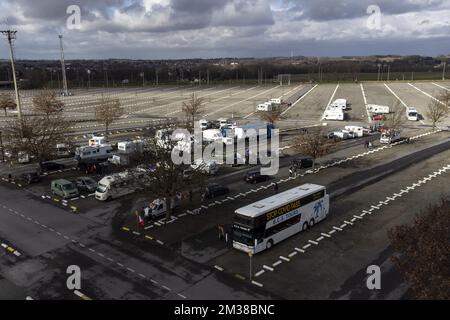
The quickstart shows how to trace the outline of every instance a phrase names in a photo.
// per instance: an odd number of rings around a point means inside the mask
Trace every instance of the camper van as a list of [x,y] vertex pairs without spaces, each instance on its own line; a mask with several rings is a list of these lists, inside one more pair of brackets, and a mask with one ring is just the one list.
[[86,163],[93,163],[107,161],[110,156],[111,156],[113,149],[111,145],[102,145],[100,146],[85,146],[77,148],[75,152],[75,159],[79,164]]
[[132,140],[134,141],[129,141],[119,142],[118,145],[118,152],[122,154],[129,154],[142,153],[143,151],[144,141],[142,140]]
[[272,105],[273,104],[280,105],[282,102],[281,98],[274,98],[269,101]]
[[407,108],[406,115],[407,115],[407,119],[410,121],[418,121],[418,113],[416,109],[414,108]]
[[132,173],[126,171],[123,172],[104,177],[99,181],[98,186],[95,193],[95,197],[97,200],[104,201],[121,197],[135,192],[145,186],[145,171],[136,171]]
[[344,119],[344,112],[341,110],[329,110],[329,109],[325,111],[324,118],[326,120],[330,120],[343,121]]
[[360,126],[345,126],[345,130],[353,134],[353,138],[360,138],[364,136],[364,128]]
[[390,108],[387,106],[376,105],[372,104],[368,104],[367,106],[367,110],[372,113],[375,114],[389,114],[390,112]]
[[273,110],[273,104],[269,102],[265,102],[267,103],[260,104],[257,106],[256,111],[264,112],[268,112]]
[[339,109],[346,110],[347,108],[347,100],[345,99],[337,99],[330,105],[330,109]]

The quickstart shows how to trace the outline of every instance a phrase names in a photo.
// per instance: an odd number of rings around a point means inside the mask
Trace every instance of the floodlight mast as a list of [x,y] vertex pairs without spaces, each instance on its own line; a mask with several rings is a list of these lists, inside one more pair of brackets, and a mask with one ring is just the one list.
[[10,51],[11,65],[12,69],[15,92],[16,103],[18,114],[18,119],[20,124],[21,134],[23,131],[22,114],[21,109],[20,96],[19,94],[17,80],[15,68],[15,56],[14,43],[13,43],[16,38],[16,35],[17,31],[11,30],[0,30],[0,33],[4,35],[7,39],[9,44]]
[[59,35],[60,43],[61,58],[61,62],[63,81],[63,90],[62,94],[65,96],[68,96],[69,94],[68,90],[66,72],[64,56],[63,41],[63,36],[61,35]]

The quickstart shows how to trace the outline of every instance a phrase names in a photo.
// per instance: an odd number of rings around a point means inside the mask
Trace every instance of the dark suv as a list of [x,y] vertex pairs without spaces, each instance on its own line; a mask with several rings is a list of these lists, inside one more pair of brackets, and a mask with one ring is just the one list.
[[54,162],[43,162],[41,163],[40,164],[40,168],[41,172],[55,171],[64,169],[65,167],[65,165]]
[[244,179],[246,182],[255,184],[258,183],[266,181],[268,181],[270,177],[267,175],[263,175],[259,172],[261,171],[253,171],[247,173]]
[[206,188],[204,194],[203,192],[203,197],[209,199],[224,195],[228,194],[230,192],[229,188],[218,184],[209,184]]
[[31,173],[26,173],[21,175],[22,180],[24,180],[27,184],[38,183],[42,180],[41,179],[40,175],[36,172],[29,172]]
[[297,157],[292,161],[292,165],[297,166],[297,168],[301,169],[302,168],[309,168],[313,166],[313,158],[306,156],[299,156],[301,157]]

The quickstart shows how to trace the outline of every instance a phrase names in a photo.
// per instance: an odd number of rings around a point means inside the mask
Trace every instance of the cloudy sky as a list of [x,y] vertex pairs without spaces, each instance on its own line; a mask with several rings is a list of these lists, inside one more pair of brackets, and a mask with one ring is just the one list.
[[[290,56],[292,51],[294,55],[327,56],[386,54],[416,54],[429,55],[450,54],[450,0],[0,0],[0,29],[13,28],[18,30],[16,49],[18,58],[57,59],[59,50],[58,33],[64,34],[67,59],[86,58],[126,58],[137,59],[176,58],[245,57]],[[76,24],[76,15],[67,14],[68,7],[75,5],[80,8],[80,24]],[[0,58],[6,58],[8,54],[5,40],[0,46]]]

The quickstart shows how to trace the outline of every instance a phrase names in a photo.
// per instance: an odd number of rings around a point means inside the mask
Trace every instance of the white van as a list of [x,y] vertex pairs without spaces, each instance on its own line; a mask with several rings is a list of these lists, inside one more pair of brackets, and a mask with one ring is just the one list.
[[205,119],[201,119],[200,121],[199,119],[199,123],[200,127],[202,130],[206,130],[208,127],[208,121]]
[[[145,186],[145,172],[136,171],[131,174],[127,171],[104,177],[99,181],[98,186],[95,193],[95,197],[97,200],[104,201],[111,199],[118,198],[135,192]],[[139,180],[139,184],[135,182]]]
[[398,131],[394,131],[391,135],[391,131],[390,130],[386,130],[381,133],[380,142],[382,144],[389,144],[397,142],[401,140],[401,133]]
[[406,112],[407,118],[410,121],[418,121],[418,113],[416,109],[414,108],[407,108]]
[[344,113],[342,110],[342,109],[335,110],[331,110],[327,109],[325,112],[324,117],[325,120],[330,120],[343,121],[344,119]]
[[372,104],[368,104],[367,106],[367,110],[372,113],[375,114],[389,114],[390,112],[390,108],[387,106],[378,105]]
[[[156,218],[162,216],[166,214],[168,209],[167,203],[168,202],[163,199],[157,199],[152,202],[148,208],[148,210],[144,209],[145,214],[144,215],[145,218]],[[173,209],[179,206],[181,198],[181,193],[180,195],[175,197],[175,199],[170,201],[170,208]]]

